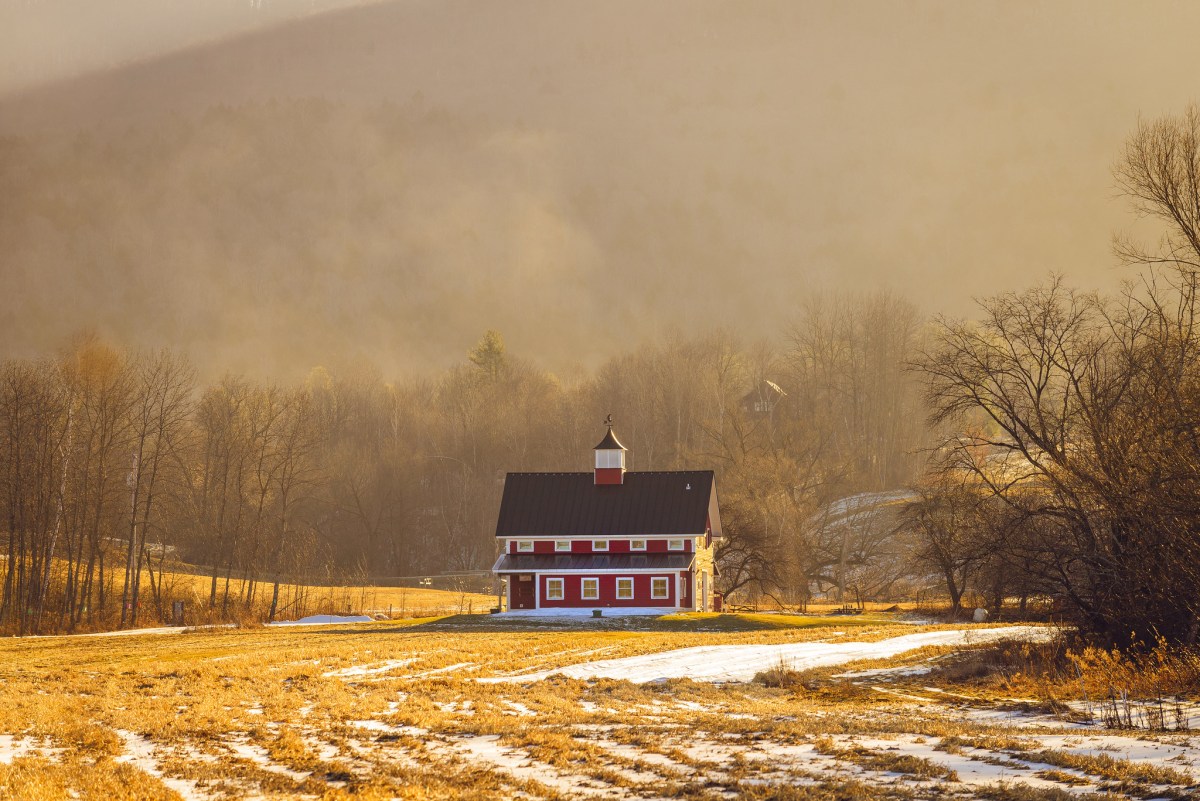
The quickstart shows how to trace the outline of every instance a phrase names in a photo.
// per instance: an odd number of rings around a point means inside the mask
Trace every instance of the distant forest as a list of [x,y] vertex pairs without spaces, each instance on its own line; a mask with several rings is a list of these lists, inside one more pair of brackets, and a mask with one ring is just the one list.
[[[276,615],[280,585],[300,580],[352,580],[487,569],[494,559],[493,527],[506,471],[587,469],[606,414],[612,414],[635,470],[714,469],[727,537],[718,551],[721,589],[733,600],[769,599],[795,605],[834,587],[843,598],[893,598],[929,592],[1001,610],[1039,598],[1106,642],[1195,642],[1200,632],[1200,172],[1200,109],[1139,125],[1115,166],[1116,181],[1140,214],[1162,222],[1163,237],[1150,248],[1120,238],[1115,248],[1135,279],[1112,297],[1071,290],[1053,276],[1040,286],[981,300],[975,320],[926,319],[911,302],[885,292],[811,296],[772,341],[744,341],[725,329],[665,335],[572,376],[555,375],[506,348],[501,333],[488,330],[460,362],[439,373],[390,381],[374,369],[313,369],[302,382],[280,383],[258,374],[199,381],[183,353],[131,350],[90,335],[76,336],[55,355],[0,363],[0,511],[8,534],[0,622],[18,632],[134,625],[144,607],[164,616],[159,578],[177,560],[202,567],[211,577],[208,606],[224,611],[263,603]],[[257,577],[233,598],[225,576]]]
[[715,468],[727,528],[752,530],[750,549],[730,562],[729,580],[740,585],[783,578],[782,563],[820,578],[840,556],[836,549],[805,551],[796,547],[816,506],[850,493],[907,485],[919,474],[925,431],[917,383],[904,367],[916,354],[922,321],[910,303],[879,295],[817,299],[790,332],[786,347],[741,346],[726,332],[674,337],[607,360],[594,374],[567,382],[508,352],[499,333],[488,331],[461,363],[438,375],[390,383],[369,369],[340,375],[317,367],[301,384],[283,385],[232,375],[201,386],[184,357],[168,351],[130,352],[90,336],[77,337],[54,358],[6,361],[0,368],[4,451],[0,466],[9,536],[4,615],[15,623],[18,608],[32,609],[33,629],[97,624],[141,591],[124,577],[171,565],[167,554],[212,570],[212,605],[253,602],[225,597],[224,576],[251,574],[261,579],[266,594],[277,581],[408,576],[487,569],[495,558],[494,527],[505,472],[526,470],[587,470],[609,412],[630,449],[631,469]]

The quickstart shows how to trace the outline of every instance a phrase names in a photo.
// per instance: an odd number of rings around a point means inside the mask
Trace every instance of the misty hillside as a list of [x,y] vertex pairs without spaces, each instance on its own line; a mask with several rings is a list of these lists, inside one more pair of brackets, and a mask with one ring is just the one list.
[[[561,368],[600,357],[671,328],[729,326],[749,336],[776,334],[801,298],[815,289],[878,286],[906,291],[930,310],[964,311],[969,297],[1023,284],[1054,269],[1115,283],[1107,238],[1127,220],[1111,189],[1110,164],[1136,112],[1176,106],[1188,99],[1146,86],[1146,76],[1196,58],[1188,48],[1161,47],[1133,68],[1110,60],[1107,45],[1153,19],[1136,16],[1081,45],[1055,38],[1087,15],[1066,5],[1030,21],[983,5],[918,18],[900,7],[779,3],[757,7],[753,17],[729,3],[606,4],[417,2],[387,2],[333,11],[0,99],[0,182],[6,355],[34,353],[89,325],[130,344],[185,346],[204,367],[298,372],[315,363],[365,358],[390,371],[457,360],[486,327],[502,330],[514,349]],[[1085,77],[1095,88],[1083,98],[1074,89]]]

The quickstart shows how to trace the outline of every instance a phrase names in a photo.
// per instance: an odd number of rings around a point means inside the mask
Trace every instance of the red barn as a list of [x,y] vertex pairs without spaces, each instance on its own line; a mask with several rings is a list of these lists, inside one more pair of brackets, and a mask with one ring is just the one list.
[[713,471],[625,471],[626,451],[609,427],[604,439],[595,447],[595,469],[588,473],[508,473],[495,532],[503,552],[492,570],[507,581],[507,604],[510,611],[523,609],[635,607],[706,611],[713,609],[713,543],[722,533]]

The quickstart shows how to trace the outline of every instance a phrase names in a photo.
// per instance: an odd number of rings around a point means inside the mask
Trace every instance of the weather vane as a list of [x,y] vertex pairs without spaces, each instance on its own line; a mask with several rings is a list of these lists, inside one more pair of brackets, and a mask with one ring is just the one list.
[[610,430],[613,426],[612,414],[611,413],[606,416],[604,423]]

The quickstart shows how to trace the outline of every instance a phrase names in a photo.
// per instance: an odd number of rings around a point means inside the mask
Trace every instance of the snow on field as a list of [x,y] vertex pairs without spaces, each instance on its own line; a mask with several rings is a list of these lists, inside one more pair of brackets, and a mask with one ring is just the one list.
[[1191,775],[1195,780],[1200,780],[1200,751],[1190,738],[1166,738],[1165,741],[1153,739],[1149,736],[1140,737],[1106,734],[1082,734],[1056,735],[1040,734],[1035,737],[1043,748],[1058,749],[1079,755],[1092,756],[1105,756],[1126,761],[1132,764],[1170,767]]
[[835,678],[868,678],[897,677],[923,675],[932,672],[932,666],[898,666],[893,667],[869,669],[840,673],[833,676]]
[[875,753],[897,756],[910,756],[930,762],[956,772],[960,783],[973,786],[989,786],[1016,780],[1030,788],[1066,790],[1061,783],[1036,776],[1036,771],[1053,770],[1073,777],[1080,785],[1071,789],[1077,792],[1094,792],[1096,788],[1087,774],[1081,771],[1012,757],[1005,752],[974,748],[961,748],[957,754],[937,749],[938,739],[921,737],[914,735],[900,735],[889,739],[851,735],[829,735],[840,748],[863,748]]
[[[636,798],[635,794],[625,788],[611,785],[589,776],[564,770],[543,762],[533,761],[525,750],[501,744],[497,735],[474,735],[426,742],[426,746],[433,750],[446,749],[476,764],[483,763],[499,769],[519,780],[535,781],[569,797],[611,798],[615,799]],[[637,781],[637,777],[627,774],[626,779]]]
[[129,731],[117,730],[116,733],[122,741],[125,752],[113,761],[130,763],[142,771],[160,780],[165,785],[187,801],[206,801],[210,796],[199,789],[194,781],[178,778],[171,778],[164,775],[155,756],[153,743],[140,735]]
[[475,663],[466,662],[462,663],[458,663],[443,667],[429,670],[419,673],[414,674],[407,678],[423,678],[459,671],[478,669],[478,667]]
[[144,635],[178,634],[186,629],[183,627],[151,627],[143,628],[77,634],[27,635],[21,637],[14,637],[14,639],[40,639],[114,637]]
[[382,674],[410,664],[416,661],[416,657],[401,659],[389,660],[379,665],[371,667],[363,666],[357,666],[324,672],[322,677],[355,678]]
[[484,682],[530,682],[557,675],[580,679],[595,678],[625,679],[637,683],[679,678],[716,682],[743,682],[752,680],[757,673],[781,666],[787,669],[798,670],[831,666],[859,660],[889,658],[905,652],[928,646],[962,646],[1011,639],[1038,641],[1049,639],[1054,633],[1053,629],[1031,626],[943,630],[901,636],[874,642],[811,642],[762,645],[730,645],[700,646],[631,657],[590,662],[519,675],[479,679]]
[[267,624],[271,626],[323,625],[347,623],[375,622],[371,617],[364,615],[341,616],[337,615],[312,615],[300,619],[296,621],[279,621]]
[[29,738],[7,734],[1,734],[0,739],[0,764],[11,764],[14,759],[32,755],[41,756],[52,756],[59,753],[61,749],[49,747],[42,742]]
[[128,636],[137,635],[170,634],[176,634],[182,632],[184,627],[153,627],[149,628],[144,628],[102,632],[89,633],[80,635],[68,635],[66,636],[99,637]]
[[234,755],[251,762],[263,770],[286,777],[297,783],[303,782],[311,773],[298,771],[273,762],[268,751],[263,747],[240,738],[227,741],[226,745]]

